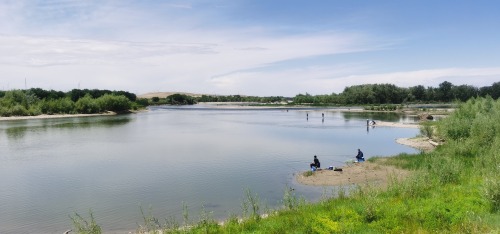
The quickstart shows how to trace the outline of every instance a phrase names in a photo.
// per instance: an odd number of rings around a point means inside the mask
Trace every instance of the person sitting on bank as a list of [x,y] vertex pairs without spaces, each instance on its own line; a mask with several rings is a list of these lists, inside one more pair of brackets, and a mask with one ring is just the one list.
[[311,169],[312,168],[314,167],[316,168],[320,168],[320,164],[319,160],[318,160],[316,155],[314,155],[314,159],[313,163],[310,164]]
[[363,153],[359,148],[358,151],[358,155],[357,153],[356,158],[358,162],[362,162],[365,161]]

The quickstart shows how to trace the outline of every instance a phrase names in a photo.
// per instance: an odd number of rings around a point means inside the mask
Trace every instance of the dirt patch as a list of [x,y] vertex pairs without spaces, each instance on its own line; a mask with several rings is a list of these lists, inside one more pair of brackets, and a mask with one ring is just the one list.
[[324,170],[315,171],[311,176],[304,176],[304,173],[300,173],[296,175],[296,179],[299,183],[307,185],[322,186],[351,185],[352,184],[370,184],[380,186],[386,186],[389,179],[394,177],[399,179],[404,178],[410,174],[409,171],[397,168],[393,166],[383,165],[384,159],[380,159],[374,163],[370,162],[354,163],[343,167],[342,171]]

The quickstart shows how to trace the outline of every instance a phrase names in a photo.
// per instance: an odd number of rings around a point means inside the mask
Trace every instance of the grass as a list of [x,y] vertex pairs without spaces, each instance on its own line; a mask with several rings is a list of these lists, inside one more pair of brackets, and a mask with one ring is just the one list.
[[312,176],[313,175],[313,171],[310,170],[308,171],[303,172],[303,176],[306,177]]
[[[437,122],[432,135],[444,140],[445,144],[436,148],[434,152],[414,154],[401,154],[386,160],[369,159],[374,162],[392,165],[414,171],[412,175],[405,179],[393,178],[386,189],[369,186],[357,187],[349,189],[341,187],[330,197],[315,203],[308,203],[295,195],[291,189],[285,189],[282,208],[274,211],[265,211],[268,217],[262,218],[260,202],[257,195],[246,189],[242,207],[242,218],[233,215],[221,226],[208,215],[200,216],[199,222],[189,223],[189,228],[184,228],[163,226],[159,227],[165,233],[500,233],[500,140],[500,101],[495,101],[490,98],[471,99],[448,117]],[[148,218],[144,221],[156,223],[155,219]]]

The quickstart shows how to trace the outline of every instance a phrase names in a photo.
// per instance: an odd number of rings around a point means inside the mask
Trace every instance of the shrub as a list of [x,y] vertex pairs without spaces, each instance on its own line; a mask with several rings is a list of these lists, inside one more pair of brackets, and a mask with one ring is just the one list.
[[96,100],[98,104],[101,111],[105,111],[124,112],[130,110],[131,106],[131,103],[129,99],[122,95],[120,96],[116,96],[108,94],[106,94],[101,97],[100,97]]
[[100,226],[96,223],[91,210],[89,215],[90,217],[88,221],[77,213],[75,213],[75,216],[70,216],[71,219],[75,228],[75,233],[84,234],[101,234],[101,230]]
[[484,188],[484,196],[490,203],[490,207],[491,212],[495,212],[496,213],[500,212],[500,174],[496,173],[496,174],[490,176],[486,178],[485,177]]
[[97,104],[96,100],[91,97],[90,94],[86,94],[84,97],[79,99],[75,104],[75,109],[77,113],[82,113],[86,114],[99,113],[100,111],[99,105]]
[[434,134],[434,130],[433,126],[431,122],[424,122],[420,125],[419,130],[420,128],[420,134],[421,134],[426,137],[430,139],[432,139],[432,138]]

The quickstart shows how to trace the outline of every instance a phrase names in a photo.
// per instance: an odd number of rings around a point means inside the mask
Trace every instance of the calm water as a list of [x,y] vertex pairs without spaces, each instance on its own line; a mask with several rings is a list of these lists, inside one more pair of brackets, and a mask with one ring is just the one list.
[[298,195],[312,201],[319,199],[324,188],[299,185],[293,179],[295,173],[306,170],[314,155],[318,155],[323,167],[340,166],[347,160],[353,159],[357,148],[361,148],[367,158],[377,155],[386,156],[404,152],[413,153],[418,151],[395,143],[395,138],[415,136],[419,130],[381,127],[366,129],[366,118],[399,122],[413,122],[414,118],[391,114],[345,113],[333,110],[282,110],[218,109],[197,105],[190,107],[154,107],[149,112],[120,116],[11,121],[0,122],[0,233],[60,233],[73,227],[69,216],[77,212],[86,217],[90,209],[105,232],[125,233],[136,229],[142,218],[139,208],[143,207],[147,212],[152,206],[152,214],[161,219],[174,216],[182,223],[182,203],[187,204],[191,220],[198,220],[202,205],[216,218],[224,218],[231,214],[241,214],[241,203],[246,188],[258,194],[260,201],[270,208],[279,206],[286,186],[293,187]]

